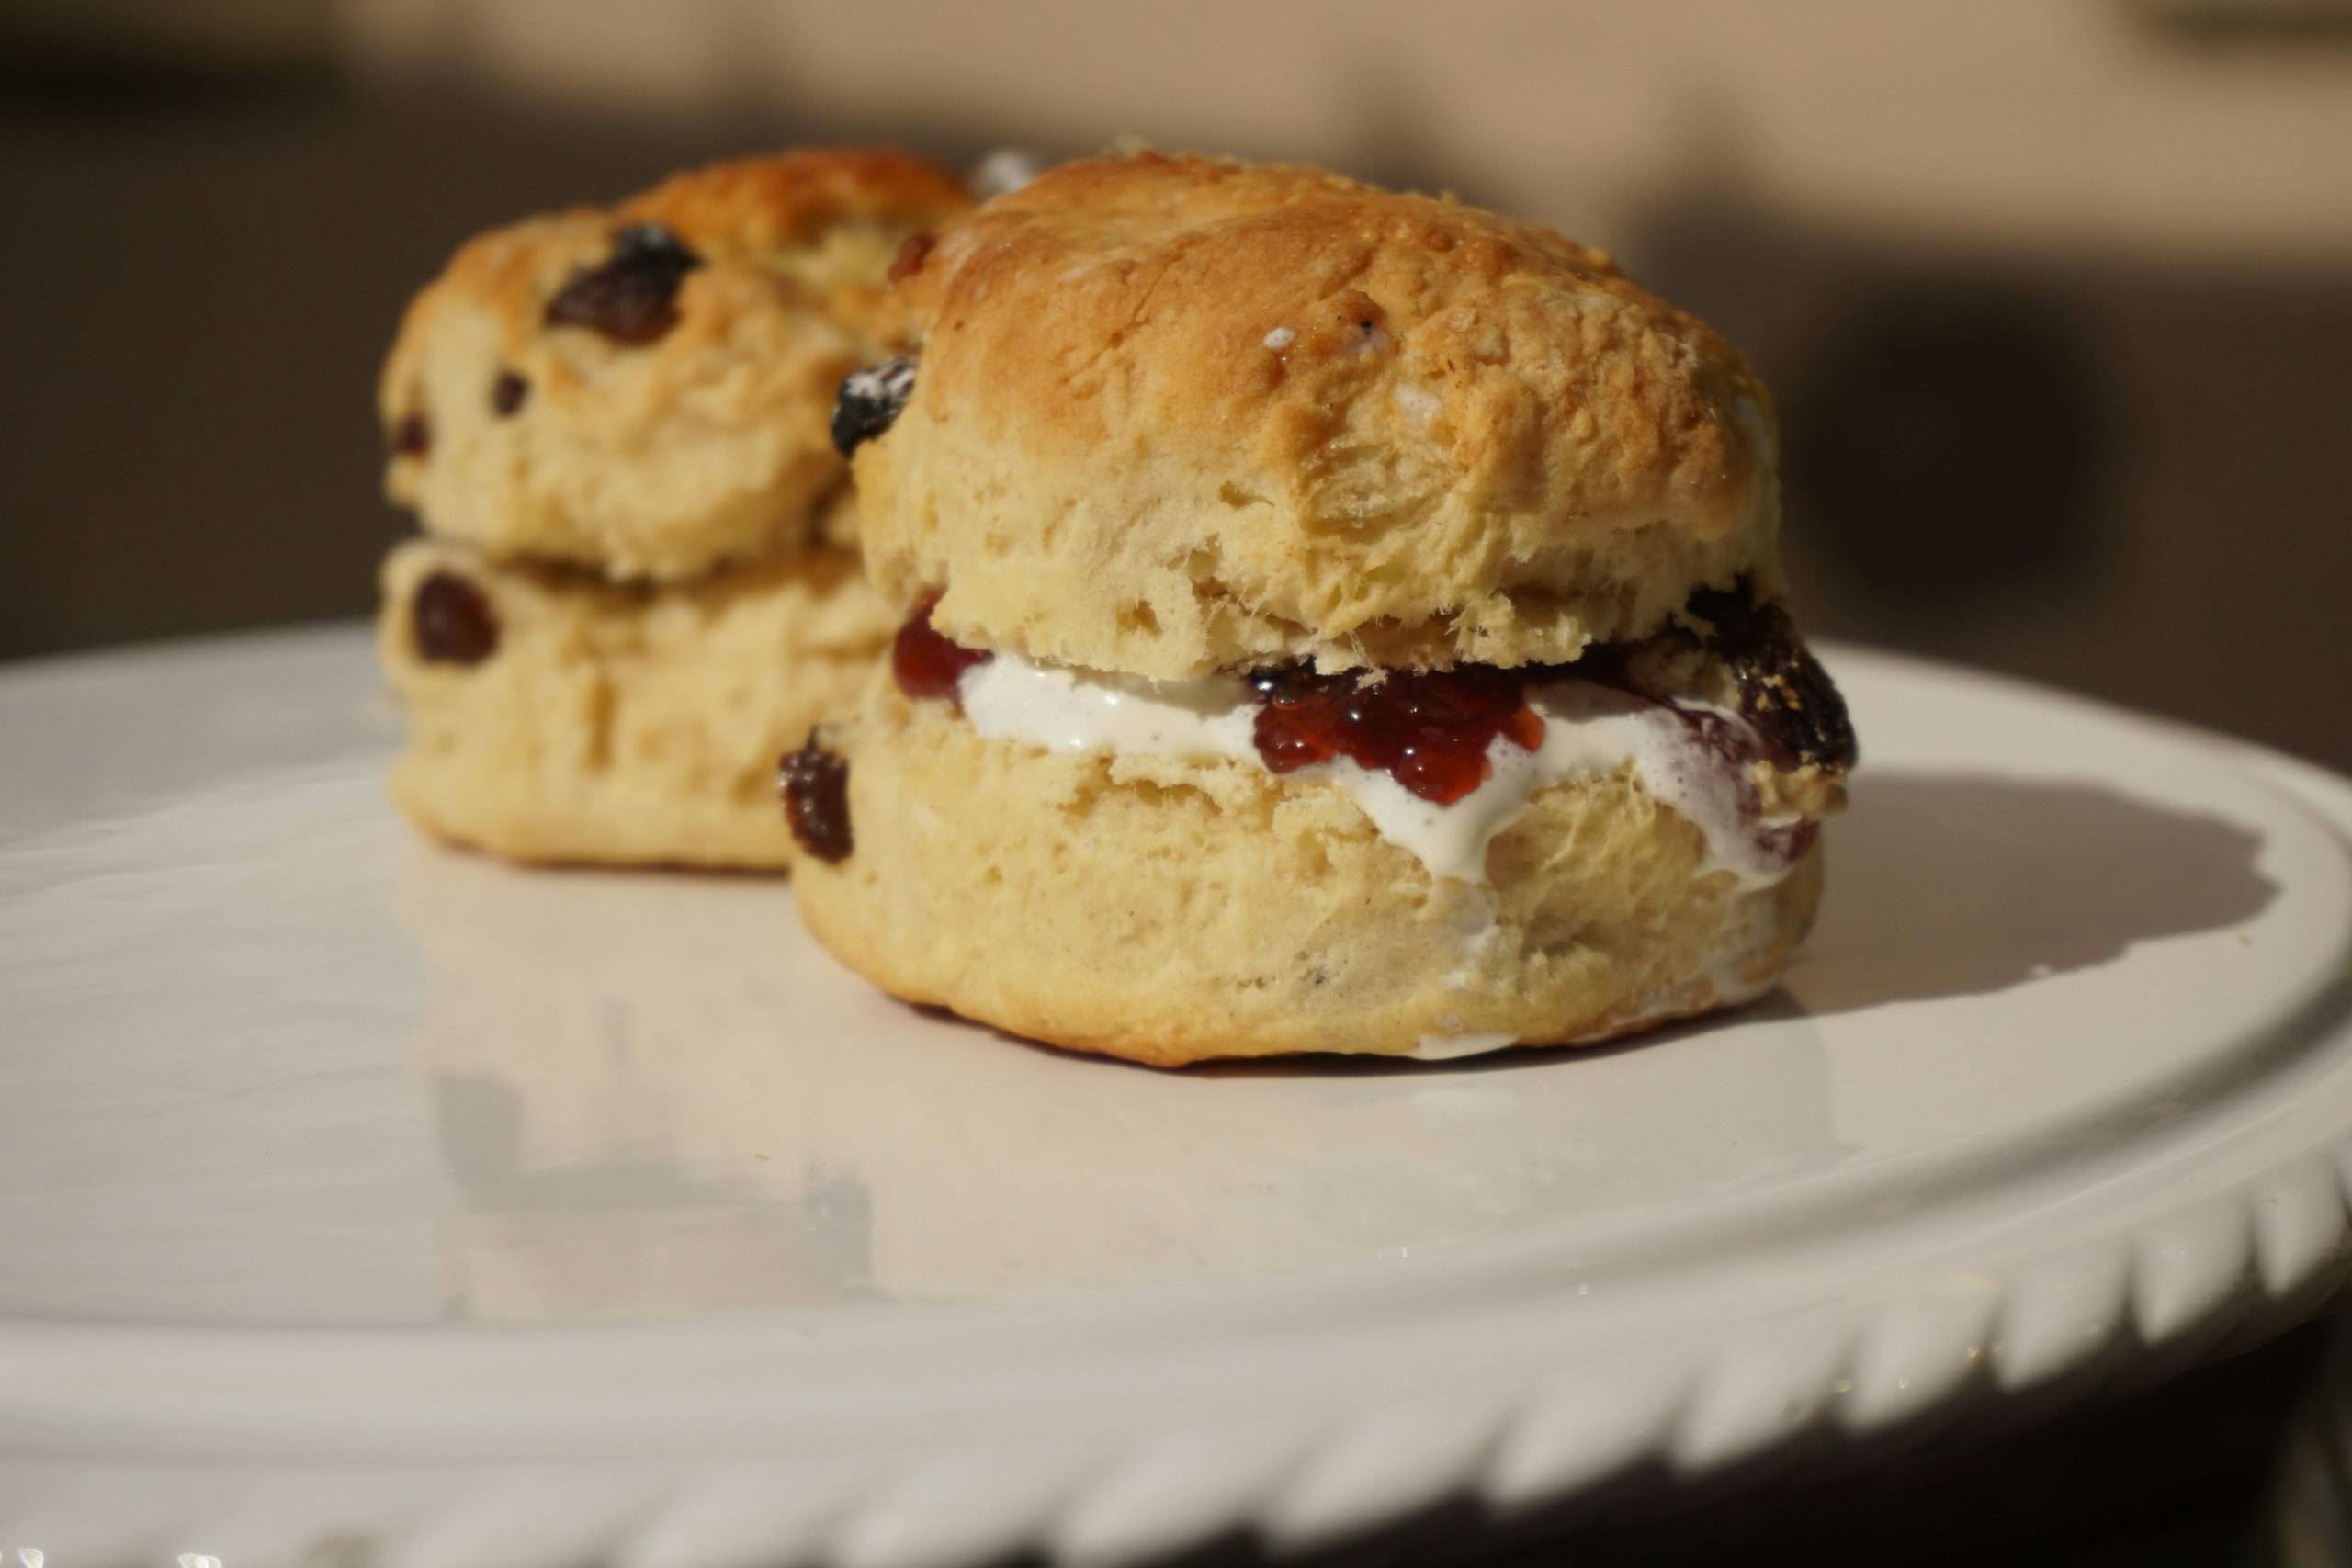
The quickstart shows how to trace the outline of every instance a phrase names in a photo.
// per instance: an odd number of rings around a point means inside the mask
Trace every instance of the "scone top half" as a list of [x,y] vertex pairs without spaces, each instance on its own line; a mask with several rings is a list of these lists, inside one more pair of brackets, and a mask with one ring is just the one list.
[[942,590],[935,624],[949,636],[1044,660],[1166,681],[1302,658],[1332,669],[1567,663],[1591,643],[1644,635],[1668,622],[1694,588],[1746,579],[1765,598],[1778,593],[1775,439],[1769,397],[1742,356],[1701,322],[1635,288],[1600,254],[1542,229],[1444,200],[1391,193],[1318,171],[1148,154],[1067,164],[947,228],[901,264],[899,294],[922,348],[904,412],[857,456],[871,571],[900,599]]
[[[1148,153],[1068,164],[907,246],[892,267],[907,355],[849,378],[834,418],[836,441],[854,453],[867,568],[885,595],[914,611],[899,649],[901,686],[936,685],[989,660],[984,729],[1060,735],[1070,698],[1006,667],[1114,687],[1196,709],[1255,690],[1255,750],[1278,773],[1343,757],[1390,773],[1419,797],[1449,804],[1487,774],[1486,748],[1513,735],[1532,749],[1543,729],[1517,714],[1531,694],[1566,679],[1669,709],[1746,783],[1752,815],[1769,827],[1836,810],[1856,749],[1843,703],[1781,606],[1775,432],[1769,395],[1744,357],[1703,323],[1634,287],[1600,254],[1548,231],[1446,200],[1388,192],[1321,171]],[[1430,775],[1445,749],[1464,753],[1458,779]]]
[[906,238],[966,210],[969,199],[954,175],[925,160],[886,151],[807,150],[738,160],[684,174],[608,209],[582,209],[526,220],[471,240],[410,306],[379,382],[379,410],[390,452],[386,488],[435,535],[475,544],[495,556],[578,565],[619,581],[679,580],[797,547],[820,533],[845,490],[845,470],[827,434],[834,391],[845,372],[884,352],[885,272]]

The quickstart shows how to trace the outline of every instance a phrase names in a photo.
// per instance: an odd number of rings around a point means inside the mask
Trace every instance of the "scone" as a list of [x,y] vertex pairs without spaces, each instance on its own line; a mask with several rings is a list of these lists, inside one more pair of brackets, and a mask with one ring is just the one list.
[[1147,154],[1065,165],[946,228],[898,284],[921,354],[850,381],[835,425],[854,440],[868,571],[908,618],[854,717],[820,728],[786,769],[799,908],[833,953],[888,990],[1055,1044],[1161,1064],[1315,1050],[1422,1057],[1605,1039],[1750,998],[1770,987],[1811,921],[1823,885],[1817,825],[1840,806],[1855,744],[1841,700],[1781,607],[1774,422],[1767,394],[1742,356],[1700,322],[1634,288],[1600,253],[1499,216],[1305,170]]
[[803,544],[820,501],[845,475],[827,426],[842,376],[876,355],[887,269],[906,240],[968,205],[956,177],[926,161],[885,151],[799,151],[718,164],[677,176],[608,210],[582,209],[527,220],[473,239],[409,307],[381,378],[378,403],[391,451],[386,488],[435,534],[478,543],[494,554],[570,561],[618,580],[682,579]]
[[430,540],[399,549],[384,569],[379,649],[410,719],[411,744],[394,769],[394,797],[418,823],[442,838],[525,861],[783,868],[787,846],[772,795],[775,757],[851,694],[898,620],[858,572],[850,476],[828,428],[843,373],[891,346],[882,318],[891,262],[913,236],[970,205],[955,177],[923,161],[891,152],[799,151],[683,174],[614,208],[529,220],[471,241],[409,308],[381,380],[391,496],[416,508]]

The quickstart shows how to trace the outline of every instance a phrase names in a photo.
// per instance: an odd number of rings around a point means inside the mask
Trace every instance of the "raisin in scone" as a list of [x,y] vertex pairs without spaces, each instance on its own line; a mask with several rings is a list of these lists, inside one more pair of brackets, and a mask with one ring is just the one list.
[[969,206],[954,176],[923,161],[890,152],[797,151],[690,172],[615,207],[526,220],[470,242],[409,309],[381,381],[392,497],[414,506],[430,539],[398,550],[384,570],[379,649],[408,714],[412,741],[394,769],[394,797],[418,823],[442,838],[526,861],[783,868],[787,846],[772,805],[775,755],[848,697],[897,622],[856,568],[854,496],[828,428],[843,373],[893,345],[884,321],[888,268],[910,237]]
[[1752,998],[1770,987],[1811,921],[1823,886],[1818,824],[1839,807],[1856,748],[1842,702],[1781,604],[1774,416],[1747,362],[1701,322],[1636,288],[1600,253],[1503,217],[1305,170],[1145,154],[1065,165],[946,228],[897,285],[920,350],[847,384],[835,429],[854,444],[868,570],[907,620],[854,716],[820,728],[786,770],[799,908],[832,953],[888,990],[1057,1044],[1165,1065],[1308,1050],[1442,1057],[1507,1045],[1593,1042]]

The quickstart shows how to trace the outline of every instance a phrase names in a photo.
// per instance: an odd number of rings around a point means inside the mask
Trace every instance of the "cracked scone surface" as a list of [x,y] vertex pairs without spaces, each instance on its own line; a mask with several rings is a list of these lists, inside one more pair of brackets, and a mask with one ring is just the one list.
[[1743,357],[1703,324],[1629,283],[1602,254],[1546,230],[1443,200],[1388,192],[1318,171],[1149,154],[1067,164],[944,228],[899,289],[922,345],[912,399],[890,430],[858,451],[870,570],[895,600],[944,585],[936,620],[948,635],[1049,660],[1166,679],[1306,656],[1329,667],[1566,662],[1589,641],[1640,635],[1657,626],[1696,584],[1750,575],[1764,593],[1778,592],[1775,430],[1770,399]]
[[1280,779],[1239,761],[1061,751],[980,737],[946,704],[908,701],[883,672],[872,682],[855,719],[825,727],[823,742],[847,761],[852,853],[835,864],[803,855],[794,864],[796,897],[807,924],[832,953],[882,988],[1053,1044],[1170,1066],[1217,1057],[1320,1051],[1399,1055],[1491,1034],[1527,1043],[1589,1042],[1747,998],[1769,987],[1810,924],[1822,887],[1817,847],[1775,886],[1741,893],[1728,871],[1703,874],[1702,835],[1620,771],[1548,788],[1488,848],[1489,886],[1435,877],[1329,783]]
[[610,209],[583,209],[526,220],[471,240],[409,307],[380,380],[379,408],[391,452],[385,484],[394,501],[416,509],[429,532],[479,544],[494,555],[571,561],[620,580],[684,578],[805,544],[823,499],[846,479],[827,427],[841,377],[882,351],[885,276],[901,243],[968,205],[958,181],[927,161],[890,152],[821,150],[744,159],[684,174]]
[[[378,651],[406,711],[410,738],[390,775],[393,798],[414,821],[438,838],[526,862],[780,869],[791,845],[774,792],[776,763],[822,717],[851,706],[896,622],[843,551],[806,552],[685,585],[631,589],[563,569],[495,563],[466,545],[423,539],[400,546],[384,565]],[[418,593],[436,575],[461,580],[489,614],[495,645],[473,661],[424,657],[416,628]]]

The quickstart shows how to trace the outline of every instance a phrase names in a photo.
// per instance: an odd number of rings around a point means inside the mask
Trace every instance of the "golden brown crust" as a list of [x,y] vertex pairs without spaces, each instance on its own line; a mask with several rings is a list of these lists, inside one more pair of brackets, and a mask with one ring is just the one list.
[[[536,557],[591,566],[616,579],[675,579],[806,543],[813,514],[846,477],[827,429],[840,377],[881,350],[885,273],[906,235],[958,213],[969,203],[946,170],[901,153],[854,151],[796,151],[691,171],[608,209],[582,209],[526,220],[471,240],[409,308],[379,383],[379,411],[394,446],[386,482],[393,500],[416,508],[429,531],[478,544],[502,558]],[[548,320],[548,305],[572,280],[613,258],[622,231],[649,223],[665,230],[696,259],[675,281],[674,321],[646,341],[618,341],[588,326]],[[400,450],[404,425],[422,435],[422,450]]]
[[1589,641],[1653,630],[1698,586],[1751,572],[1768,592],[1777,586],[1775,441],[1769,398],[1742,356],[1700,322],[1636,288],[1602,254],[1551,231],[1448,201],[1391,193],[1317,171],[1147,154],[1068,164],[948,226],[897,290],[923,343],[913,398],[894,426],[859,452],[870,563],[885,592],[901,600],[944,584],[937,622],[953,636],[1062,662],[1164,678],[1300,654],[1331,664],[1563,661]]
[[1276,777],[1241,761],[1054,750],[981,737],[947,705],[903,699],[884,671],[869,684],[856,716],[823,730],[824,743],[847,761],[851,854],[836,863],[795,857],[796,899],[808,929],[835,957],[888,991],[1061,1046],[1171,1066],[1215,1057],[1313,1052],[1440,1055],[1485,1043],[1591,1043],[1739,1001],[1767,989],[1804,934],[1822,890],[1817,849],[1776,886],[1743,893],[1728,871],[1709,871],[1700,829],[1645,793],[1628,771],[1575,778],[1544,790],[1487,851],[1488,886],[1434,877],[1329,782]]
[[691,244],[765,253],[808,247],[830,229],[863,223],[910,232],[937,223],[967,209],[970,200],[957,176],[928,159],[888,149],[797,150],[729,161],[674,175],[650,189],[619,203],[615,215],[624,222],[656,221],[675,231]]

